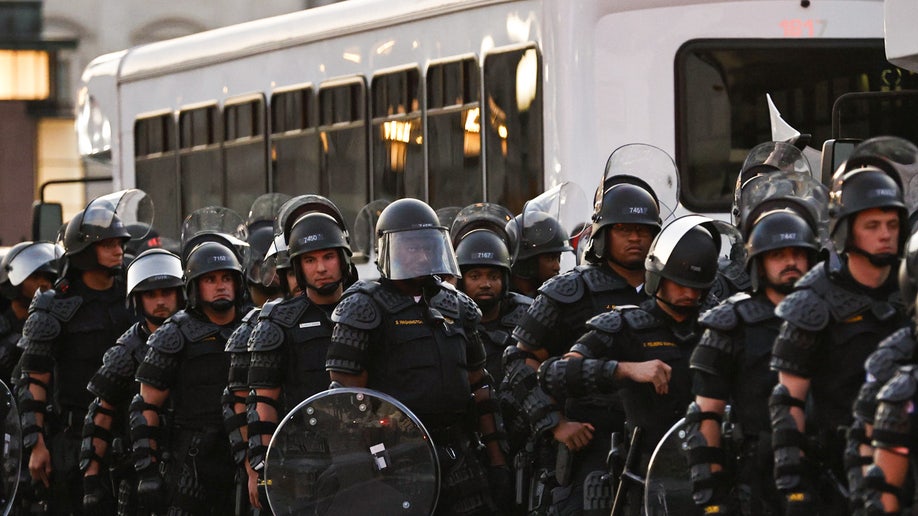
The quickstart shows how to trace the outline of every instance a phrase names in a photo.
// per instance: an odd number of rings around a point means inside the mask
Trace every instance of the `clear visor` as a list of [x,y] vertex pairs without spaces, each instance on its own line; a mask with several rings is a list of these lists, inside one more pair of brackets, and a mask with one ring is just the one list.
[[380,237],[380,248],[378,262],[381,271],[386,278],[393,280],[402,280],[437,275],[461,276],[454,252],[445,228],[427,228],[414,230],[388,233]]
[[616,176],[630,176],[638,178],[650,187],[658,200],[661,220],[665,222],[673,217],[678,205],[679,191],[679,173],[674,161],[667,152],[654,146],[640,143],[623,145],[614,151],[607,160],[602,186],[596,193],[594,204],[598,204]]
[[253,278],[257,278],[262,285],[268,287],[276,283],[278,279],[277,269],[290,266],[286,243],[281,235],[276,235],[272,243],[268,249],[265,257],[258,269],[258,276],[255,272],[251,273]]
[[170,254],[157,252],[140,257],[131,262],[127,270],[127,291],[129,296],[137,286],[137,285],[146,280],[153,278],[159,279],[176,278],[181,281],[183,277],[183,271],[179,257]]
[[280,209],[290,198],[290,196],[282,193],[268,193],[260,196],[254,201],[250,209],[247,219],[247,225],[252,225],[258,222],[264,221],[273,223]]
[[145,240],[154,220],[154,210],[152,198],[143,191],[138,189],[131,189],[115,192],[95,199],[89,203],[84,211],[82,223],[82,228],[85,235],[93,232],[88,228],[93,227],[97,231],[111,228],[117,217],[121,226],[125,227],[130,226],[142,227],[146,229],[139,234],[130,236],[132,241],[140,241]]
[[40,268],[46,265],[50,265],[56,268],[56,263],[64,253],[63,249],[58,245],[48,242],[38,242],[24,249],[15,256],[9,265],[8,275],[10,283],[14,286],[18,286],[30,275]]

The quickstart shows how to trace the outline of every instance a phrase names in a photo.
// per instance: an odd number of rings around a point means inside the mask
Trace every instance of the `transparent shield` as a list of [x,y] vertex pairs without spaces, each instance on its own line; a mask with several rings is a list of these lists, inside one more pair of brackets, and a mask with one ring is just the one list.
[[646,478],[644,497],[644,509],[647,516],[685,516],[701,515],[702,511],[694,502],[692,496],[692,487],[687,458],[687,452],[683,445],[685,434],[685,420],[681,418],[664,436],[657,445],[651,457]]
[[[571,239],[578,239],[590,220],[590,207],[585,194],[579,186],[571,182],[564,182],[546,191],[525,203],[521,215],[516,218],[515,238],[511,235],[511,259],[513,263],[529,256],[538,250],[550,248],[554,251],[561,251],[561,271],[568,271],[576,265],[576,257],[570,244]],[[558,224],[549,223],[546,216],[554,219]],[[509,232],[514,233],[512,226],[508,226]]]
[[748,153],[737,177],[736,185],[734,189],[733,222],[739,227],[748,227],[752,222],[749,217],[746,191],[754,184],[768,181],[768,177],[776,173],[782,173],[807,176],[817,182],[813,176],[809,163],[798,148],[789,143],[780,141],[769,141],[757,145]]
[[0,381],[0,413],[3,423],[3,442],[2,468],[0,472],[0,506],[4,515],[9,514],[13,504],[19,483],[22,458],[20,417],[14,398],[6,384]]
[[439,463],[430,436],[420,421],[407,407],[388,395],[367,389],[341,388],[319,393],[302,402],[281,421],[269,445],[265,465],[268,503],[275,514],[426,515],[434,513],[439,489]]
[[476,229],[485,229],[493,232],[502,238],[509,248],[510,241],[505,228],[508,222],[513,219],[513,214],[505,207],[498,204],[481,202],[464,207],[459,211],[450,227],[450,237],[455,248],[463,237],[468,233]]
[[673,218],[678,205],[680,187],[678,170],[672,157],[663,150],[651,145],[636,143],[622,146],[614,150],[607,160],[601,188],[596,190],[597,196],[594,200],[596,204],[601,201],[603,192],[613,185],[623,181],[615,179],[619,176],[630,176],[638,179],[651,189],[659,204],[661,221],[665,224],[669,219]]
[[279,193],[267,193],[256,198],[251,207],[246,222],[249,227],[257,222],[268,221],[273,223],[281,207],[290,199],[290,195]]
[[824,248],[828,241],[828,204],[829,192],[827,187],[808,174],[795,171],[777,171],[770,174],[758,176],[748,181],[743,188],[738,206],[740,226],[743,235],[748,235],[756,219],[763,213],[774,209],[789,208],[801,216],[811,225],[821,244]]
[[228,246],[235,250],[240,263],[248,263],[249,246],[247,242],[248,232],[245,222],[239,214],[228,208],[216,206],[197,209],[187,216],[183,223],[181,235],[181,245],[183,262],[190,251],[197,245],[206,241],[215,241]]
[[355,219],[352,243],[352,249],[353,253],[352,260],[356,263],[365,264],[376,260],[377,246],[376,238],[375,229],[380,213],[390,204],[390,201],[381,199],[372,201],[363,207],[358,213]]
[[[109,228],[113,220],[113,215],[117,215],[124,227],[132,226],[138,228],[142,228],[146,230],[131,233],[131,241],[144,241],[151,230],[154,220],[154,212],[153,199],[142,190],[136,189],[128,189],[97,197],[90,202],[85,209],[82,223],[82,227]],[[92,234],[91,230],[84,230],[83,234]]]
[[389,280],[403,280],[435,275],[457,277],[461,276],[457,262],[445,228],[425,228],[420,229],[387,233],[381,239],[378,262],[381,270]]
[[37,242],[25,248],[14,257],[10,262],[6,273],[8,273],[8,279],[13,286],[18,286],[31,274],[44,265],[50,264],[56,268],[58,262],[63,255],[64,251],[62,247],[50,242]]

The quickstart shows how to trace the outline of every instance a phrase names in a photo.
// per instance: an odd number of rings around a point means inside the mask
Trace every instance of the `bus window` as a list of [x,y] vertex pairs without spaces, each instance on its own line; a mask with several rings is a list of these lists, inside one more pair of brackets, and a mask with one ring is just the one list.
[[176,125],[172,112],[160,115],[138,118],[134,124],[135,176],[136,187],[145,191],[153,200],[156,211],[154,225],[161,235],[176,238],[179,234],[179,229],[182,219],[177,197],[173,193],[178,189],[176,133]]
[[320,136],[320,177],[321,193],[336,203],[348,223],[352,223],[355,219],[358,211],[369,201],[368,182],[368,164],[367,149],[365,83],[361,78],[341,83],[337,83],[321,86],[319,90]]
[[224,179],[222,161],[221,145],[219,140],[221,119],[217,107],[213,105],[179,111],[179,167],[181,191],[181,213],[186,215],[199,208],[210,206],[225,206],[224,195]]
[[250,96],[246,99],[228,100],[224,108],[224,161],[226,168],[226,206],[244,217],[257,197],[267,192],[267,151],[265,133],[265,123],[266,115],[264,98],[260,95],[254,98]]
[[421,117],[419,93],[419,72],[417,67],[374,76],[371,83],[372,105],[372,124],[371,128],[372,152],[373,198],[393,200],[404,197],[426,199],[422,142],[423,129]]
[[318,155],[319,143],[315,117],[315,96],[312,88],[300,88],[294,90],[278,92],[273,95],[271,101],[271,143],[272,185],[271,191],[285,193],[292,196],[320,192]]
[[[915,75],[898,69],[886,62],[882,40],[783,40],[697,40],[683,44],[676,57],[676,156],[681,176],[681,200],[688,210],[703,212],[723,212],[729,210],[737,175],[748,151],[757,144],[772,139],[769,115],[765,95],[769,93],[786,121],[801,132],[813,135],[808,145],[820,150],[824,141],[832,137],[832,106],[845,93],[913,89],[918,85]],[[908,127],[913,133],[898,135],[914,139],[914,109],[903,124],[891,123],[887,116],[868,115],[872,110],[847,109],[840,137],[864,137],[895,132],[898,126]],[[812,163],[812,167],[818,172],[820,163]]]
[[524,203],[543,191],[543,143],[541,57],[534,47],[494,53],[486,56],[484,62],[484,114],[481,125],[485,134],[487,201],[500,204],[519,214]]
[[474,57],[459,61],[431,64],[427,71],[426,82],[428,140],[426,145],[428,156],[428,198],[430,205],[436,209],[448,206],[465,206],[484,199],[483,188],[481,150],[480,93],[479,68]]

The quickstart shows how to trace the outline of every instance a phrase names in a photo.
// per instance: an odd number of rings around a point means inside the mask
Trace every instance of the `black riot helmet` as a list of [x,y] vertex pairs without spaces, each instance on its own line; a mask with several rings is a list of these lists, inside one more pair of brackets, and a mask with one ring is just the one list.
[[60,246],[51,242],[41,241],[35,242],[27,241],[16,244],[5,254],[0,262],[0,290],[5,298],[11,300],[25,297],[20,290],[20,286],[30,275],[38,273],[47,275],[53,285],[58,273],[59,261],[64,251]]
[[[574,250],[569,244],[568,236],[562,226],[556,218],[549,214],[541,211],[529,211],[524,215],[518,215],[505,226],[506,231],[510,239],[509,246],[515,250],[515,257],[512,267],[512,273],[523,278],[531,278],[536,275],[537,265],[535,260],[538,255],[552,253],[560,253]],[[522,230],[520,235],[520,225]]]
[[187,254],[184,265],[184,277],[187,306],[192,309],[199,309],[202,302],[198,297],[198,279],[205,274],[216,271],[228,270],[233,273],[235,281],[235,295],[233,303],[229,307],[223,306],[213,306],[219,311],[224,311],[234,305],[239,310],[244,300],[244,283],[242,266],[235,251],[229,247],[217,241],[204,241],[193,248]]
[[753,224],[746,245],[746,269],[750,277],[753,290],[758,291],[761,286],[758,270],[758,265],[761,255],[769,251],[790,247],[802,248],[807,251],[809,266],[814,263],[820,247],[815,234],[809,223],[797,213],[789,209],[781,209],[767,212],[761,215]]
[[[339,285],[347,284],[351,268],[350,258],[352,253],[347,240],[346,232],[333,217],[321,212],[310,212],[298,218],[290,229],[287,256],[294,270],[299,287],[305,291],[307,287],[315,291],[320,295],[330,295]],[[309,285],[300,265],[298,265],[299,257],[310,252],[335,248],[338,252],[341,269],[341,280],[337,282],[318,287]]]
[[[849,167],[845,164],[834,176],[829,198],[829,235],[837,252],[856,252],[864,255],[875,265],[892,265],[901,254],[908,234],[907,227],[907,213],[898,176],[872,166],[857,166]],[[850,235],[853,217],[859,212],[873,208],[894,209],[899,213],[900,225],[898,251],[896,256],[879,256],[871,255],[855,247]]]
[[455,248],[467,233],[477,229],[483,229],[491,231],[501,237],[509,245],[509,237],[506,231],[506,226],[513,218],[513,214],[504,206],[494,203],[479,202],[462,208],[456,215],[450,229],[450,236]]
[[865,166],[873,166],[899,178],[900,184],[903,190],[903,199],[908,211],[910,229],[913,229],[918,221],[918,147],[910,141],[894,136],[879,136],[865,140],[857,145],[852,151],[846,162],[846,168]]
[[708,290],[714,282],[717,273],[720,244],[720,236],[716,226],[711,219],[698,215],[687,215],[674,220],[661,230],[652,243],[645,261],[645,292],[655,298],[663,278],[686,287]]
[[93,245],[106,239],[120,239],[124,246],[130,239],[145,239],[147,234],[132,235],[128,230],[127,226],[136,224],[141,227],[151,227],[153,218],[153,202],[142,190],[128,189],[95,198],[69,221],[64,231],[63,242],[67,264],[61,275],[66,275],[66,269],[72,267],[82,271],[100,269]]
[[607,258],[607,234],[612,225],[621,223],[651,226],[654,234],[660,231],[661,225],[659,206],[658,201],[649,186],[638,178],[623,175],[613,177],[603,185],[604,191],[597,193],[592,220],[590,241],[587,246],[585,257],[587,261],[597,263]]
[[402,280],[437,275],[446,275],[459,277],[460,273],[446,228],[442,226],[434,210],[424,202],[414,198],[403,198],[389,204],[380,214],[376,226],[376,234],[378,245],[377,266],[382,277],[392,280]]
[[509,251],[506,243],[497,233],[484,229],[475,229],[465,234],[456,246],[456,256],[460,271],[464,274],[470,269],[478,267],[493,267],[501,270],[503,277],[501,297],[505,296],[509,290],[509,275],[511,267],[511,261]]
[[184,284],[182,267],[180,257],[164,249],[154,248],[142,252],[128,265],[126,274],[127,300],[128,306],[136,315],[145,317],[156,324],[162,324],[163,320],[153,317],[149,314],[143,313],[143,305],[134,295],[159,289],[177,289],[179,294],[179,305],[180,307],[184,293],[181,288]]

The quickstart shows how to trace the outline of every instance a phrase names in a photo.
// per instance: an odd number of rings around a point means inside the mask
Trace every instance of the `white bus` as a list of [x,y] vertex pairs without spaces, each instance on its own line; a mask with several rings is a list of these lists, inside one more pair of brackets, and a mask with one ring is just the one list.
[[679,210],[727,216],[735,180],[748,149],[772,138],[765,94],[769,92],[786,120],[813,136],[811,145],[818,149],[824,139],[893,133],[915,138],[915,121],[882,115],[876,105],[895,111],[911,97],[875,100],[871,92],[915,90],[917,77],[886,62],[883,44],[883,1],[877,0],[352,0],[137,47],[96,58],[83,73],[77,124],[82,155],[110,165],[115,189],[139,187],[154,197],[159,232],[176,237],[184,214],[206,205],[224,205],[244,215],[255,198],[264,192],[319,193],[335,201],[350,221],[370,200],[417,196],[437,209],[483,201],[501,203],[517,214],[526,200],[564,181],[574,182],[590,195],[601,179],[606,158],[617,146],[634,142],[653,144],[672,154],[679,169]]

